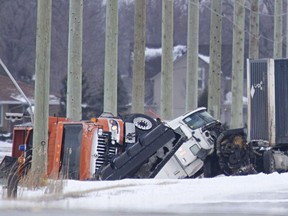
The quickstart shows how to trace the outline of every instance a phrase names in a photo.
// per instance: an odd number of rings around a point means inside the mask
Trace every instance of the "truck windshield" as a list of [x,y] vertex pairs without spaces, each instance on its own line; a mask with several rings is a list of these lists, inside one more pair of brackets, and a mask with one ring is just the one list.
[[194,113],[193,113],[187,117],[183,120],[190,128],[194,130],[198,128],[200,128],[212,122],[213,122],[217,121],[206,111],[202,111]]
[[82,136],[82,132],[83,128],[82,124],[66,124],[68,125],[64,125],[64,131],[62,144],[61,157],[62,165],[61,170],[64,175],[65,178],[74,179],[79,179],[80,156],[80,152]]

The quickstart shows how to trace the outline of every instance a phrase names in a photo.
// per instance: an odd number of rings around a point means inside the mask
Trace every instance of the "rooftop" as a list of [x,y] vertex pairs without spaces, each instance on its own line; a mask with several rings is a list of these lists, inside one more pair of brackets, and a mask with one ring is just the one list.
[[[1,90],[0,93],[0,104],[7,103],[23,103],[24,99],[13,83],[8,76],[2,75],[0,75]],[[28,99],[33,99],[34,97],[34,86],[23,82],[21,81],[17,81],[18,84]]]

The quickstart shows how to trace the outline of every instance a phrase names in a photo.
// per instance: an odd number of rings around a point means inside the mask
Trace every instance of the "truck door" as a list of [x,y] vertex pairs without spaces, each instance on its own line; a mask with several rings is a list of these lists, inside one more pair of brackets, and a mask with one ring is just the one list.
[[248,132],[250,135],[250,139],[254,139],[256,140],[260,139],[265,140],[269,140],[269,133],[271,133],[268,122],[268,81],[267,77],[268,69],[268,64],[267,60],[252,60],[249,65],[250,69],[250,74],[248,74],[248,80],[250,81],[248,84],[248,97],[250,97],[250,104],[249,102],[250,110],[250,123],[248,128]]

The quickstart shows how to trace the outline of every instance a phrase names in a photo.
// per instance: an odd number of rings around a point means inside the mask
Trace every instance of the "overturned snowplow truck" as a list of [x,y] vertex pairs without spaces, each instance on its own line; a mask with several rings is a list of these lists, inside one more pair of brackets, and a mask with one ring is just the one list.
[[[205,177],[213,177],[219,174],[234,175],[255,173],[257,168],[255,164],[256,159],[251,145],[247,143],[243,129],[229,130],[224,130],[222,124],[211,116],[204,108],[199,108],[166,123],[143,114],[132,114],[119,118],[105,113],[95,120],[74,122],[64,118],[49,117],[48,166],[48,177],[83,180],[114,180],[126,178],[193,178],[201,175]],[[21,125],[14,128],[13,138],[12,155],[5,157],[0,166],[0,177],[8,178],[8,195],[14,196],[17,187],[9,186],[9,182],[16,184],[29,171],[33,150],[32,143],[33,129],[32,125]],[[21,164],[21,172],[18,171]]]

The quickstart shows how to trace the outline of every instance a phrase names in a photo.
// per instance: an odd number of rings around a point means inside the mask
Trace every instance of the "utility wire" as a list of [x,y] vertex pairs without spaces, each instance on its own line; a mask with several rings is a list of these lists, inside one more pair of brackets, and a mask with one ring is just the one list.
[[[238,29],[243,31],[247,34],[251,36],[255,37],[255,35],[251,34],[250,31],[243,29],[234,23],[232,19],[230,19],[227,15],[223,14],[220,14],[215,11],[210,7],[206,4],[200,4],[203,6],[213,13],[224,18],[229,21],[229,22],[233,24],[232,25],[237,27]],[[286,38],[286,35],[282,34],[281,39],[277,41],[273,39],[271,39],[261,34],[260,34],[257,36],[256,37],[259,41],[261,38],[273,43],[275,42],[278,43],[284,43],[282,44],[286,45],[284,41],[284,38]],[[192,4],[193,4],[195,5],[196,4],[192,2]],[[199,4],[199,9],[201,8]],[[243,8],[243,6],[241,3],[240,6],[241,4]],[[236,1],[235,1],[236,3],[238,2]],[[285,14],[287,14],[286,12]],[[274,16],[273,14],[272,16]]]

